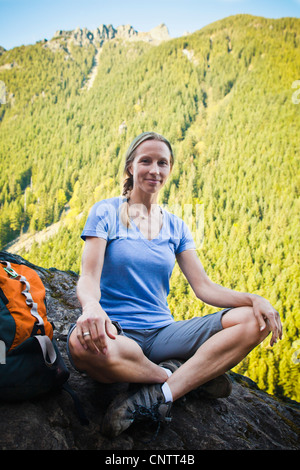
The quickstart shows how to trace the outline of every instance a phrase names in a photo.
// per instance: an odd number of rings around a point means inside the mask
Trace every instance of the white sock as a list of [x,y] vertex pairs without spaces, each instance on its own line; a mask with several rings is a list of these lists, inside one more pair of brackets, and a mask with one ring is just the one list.
[[166,403],[167,402],[173,402],[173,398],[171,390],[166,381],[162,386],[161,388],[165,398]]
[[169,378],[172,374],[172,371],[171,370],[164,367],[159,366],[164,370],[165,370],[165,371],[167,374]]

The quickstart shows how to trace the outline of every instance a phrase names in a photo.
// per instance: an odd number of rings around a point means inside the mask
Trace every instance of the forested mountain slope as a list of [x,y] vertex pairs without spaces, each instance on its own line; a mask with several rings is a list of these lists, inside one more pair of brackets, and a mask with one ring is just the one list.
[[[300,20],[292,18],[273,20],[239,14],[214,23],[191,35],[154,45],[144,42],[113,39],[102,44],[96,78],[90,88],[84,86],[94,65],[97,51],[92,44],[82,47],[59,40],[61,47],[49,48],[42,42],[32,46],[23,46],[4,52],[0,57],[0,79],[6,86],[6,103],[0,106],[0,242],[1,248],[22,233],[39,231],[61,219],[60,229],[52,238],[19,254],[39,265],[79,271],[82,245],[80,234],[90,207],[96,200],[120,194],[125,150],[134,136],[145,130],[155,130],[169,138],[174,145],[176,164],[159,202],[183,212],[192,205],[195,217],[198,209],[204,210],[204,238],[199,237],[198,252],[205,269],[213,281],[237,290],[254,292],[267,297],[280,313],[284,324],[284,340],[271,349],[267,341],[253,352],[236,370],[247,375],[266,391],[299,400],[299,316],[299,119],[300,105],[293,84],[300,79]],[[176,266],[168,301],[176,319],[205,314],[216,310],[197,300]]]

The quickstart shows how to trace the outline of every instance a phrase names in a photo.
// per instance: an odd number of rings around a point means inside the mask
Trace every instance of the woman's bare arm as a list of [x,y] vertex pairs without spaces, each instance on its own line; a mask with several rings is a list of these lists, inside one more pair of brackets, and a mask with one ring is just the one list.
[[[82,307],[82,314],[77,321],[77,335],[81,344],[85,349],[89,349],[95,353],[102,352],[104,355],[107,351],[107,336],[113,339],[115,338],[114,329],[108,316],[99,303],[101,295],[100,288],[100,282],[103,265],[107,241],[101,238],[91,237],[87,237],[82,258],[82,272],[77,285],[77,295]],[[82,335],[87,332],[91,335]]]
[[266,327],[266,321],[268,321],[272,333],[271,344],[282,338],[282,327],[279,314],[267,300],[259,295],[235,291],[219,285],[211,281],[204,269],[199,259],[195,250],[187,250],[177,255],[177,260],[180,267],[197,297],[207,304],[222,308],[231,307],[251,306],[261,331]]

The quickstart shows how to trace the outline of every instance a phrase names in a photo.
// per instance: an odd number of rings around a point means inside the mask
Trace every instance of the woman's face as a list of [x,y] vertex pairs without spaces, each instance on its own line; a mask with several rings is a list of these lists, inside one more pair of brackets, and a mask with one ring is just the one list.
[[135,152],[135,157],[128,169],[133,176],[133,190],[138,188],[144,192],[153,194],[159,191],[165,183],[170,173],[171,169],[170,151],[167,145],[163,142],[155,140],[147,140],[138,146]]

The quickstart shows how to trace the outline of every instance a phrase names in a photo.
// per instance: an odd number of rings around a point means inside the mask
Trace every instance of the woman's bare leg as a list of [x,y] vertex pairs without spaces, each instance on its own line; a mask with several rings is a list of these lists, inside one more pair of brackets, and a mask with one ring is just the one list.
[[197,352],[168,378],[167,382],[171,390],[174,401],[187,393],[212,379],[221,375],[239,363],[256,346],[266,337],[269,331],[260,331],[251,307],[240,307],[228,311],[222,318],[223,329],[210,338],[199,348]]
[[122,335],[118,335],[115,340],[108,338],[108,343],[107,354],[96,354],[84,349],[78,340],[75,327],[70,337],[69,344],[70,352],[75,366],[80,370],[84,371],[91,377],[100,382],[105,383],[125,382],[134,383],[164,383],[168,376],[164,369],[151,361],[144,355],[142,350],[136,342]]
[[[238,363],[256,346],[267,336],[268,331],[261,332],[251,307],[241,307],[226,312],[222,318],[223,329],[211,337],[204,343],[200,347],[194,355],[177,369],[173,373],[167,380],[157,381],[153,385],[149,385],[150,377],[144,382],[149,382],[132,395],[130,393],[116,397],[110,405],[104,417],[102,431],[106,436],[115,437],[128,428],[137,417],[141,419],[150,419],[154,416],[155,421],[165,421],[170,419],[171,402],[176,400],[190,391],[221,375]],[[144,407],[149,411],[149,415],[141,412]],[[150,363],[144,365],[150,371]],[[170,391],[173,397],[167,397]],[[141,376],[145,377],[143,368]],[[164,361],[166,368],[168,361]],[[163,382],[163,387],[158,386]]]
[[270,330],[260,331],[251,307],[240,307],[228,311],[222,318],[223,329],[207,340],[192,357],[188,360],[168,378],[167,374],[162,368],[151,361],[144,355],[139,345],[134,341],[124,336],[120,335],[113,339],[108,338],[108,351],[107,355],[97,354],[84,350],[76,336],[76,327],[70,338],[69,346],[72,357],[76,367],[86,372],[90,376],[101,383],[127,382],[132,383],[162,383],[167,382],[171,390],[174,401],[194,389],[229,370],[236,365],[256,346],[268,335]]

